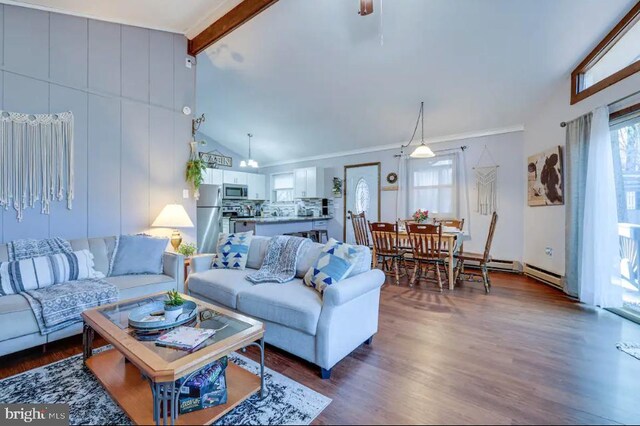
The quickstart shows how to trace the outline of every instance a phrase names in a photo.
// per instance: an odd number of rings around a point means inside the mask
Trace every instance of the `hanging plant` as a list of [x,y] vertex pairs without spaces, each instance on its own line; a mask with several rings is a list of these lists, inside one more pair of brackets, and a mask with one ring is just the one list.
[[333,190],[334,197],[341,197],[342,195],[342,187],[343,183],[341,179],[338,177],[333,177],[333,186],[332,190]]
[[194,188],[194,197],[197,201],[199,198],[199,187],[204,181],[204,175],[207,164],[203,160],[199,158],[197,151],[197,142],[191,142],[191,153],[190,158],[187,163],[186,170],[186,181],[192,184]]

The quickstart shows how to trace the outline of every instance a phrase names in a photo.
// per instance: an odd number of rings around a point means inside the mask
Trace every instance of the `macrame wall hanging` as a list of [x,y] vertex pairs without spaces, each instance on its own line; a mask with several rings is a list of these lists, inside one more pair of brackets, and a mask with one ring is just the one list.
[[0,111],[0,205],[7,210],[12,205],[17,212],[17,221],[22,221],[25,208],[34,208],[36,201],[40,201],[42,214],[49,214],[51,201],[61,201],[66,198],[67,208],[71,209],[74,196],[73,124],[73,114],[69,112],[54,114],[27,114]]
[[[485,146],[476,165],[473,169],[475,174],[476,181],[477,199],[476,212],[482,215],[489,215],[497,210],[497,172],[499,167],[491,155],[486,145]],[[491,162],[489,165],[482,166],[481,163],[486,154]]]

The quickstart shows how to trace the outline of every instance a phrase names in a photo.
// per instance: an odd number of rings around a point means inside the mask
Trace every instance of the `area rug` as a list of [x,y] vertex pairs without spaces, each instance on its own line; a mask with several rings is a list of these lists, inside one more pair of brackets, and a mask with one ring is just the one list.
[[[81,354],[1,380],[0,381],[0,403],[67,403],[70,407],[70,424],[117,424],[130,425],[131,422],[127,416],[111,398],[89,370],[83,367]],[[265,376],[269,394],[261,402],[255,394],[216,422],[216,424],[247,424],[251,425],[300,424],[310,424],[330,403],[331,399],[266,367]],[[259,373],[259,364],[235,352],[229,359],[239,366],[255,374]],[[106,350],[102,348],[95,351]]]
[[617,349],[618,349],[639,360],[640,360],[640,344],[636,343],[620,343],[616,344]]

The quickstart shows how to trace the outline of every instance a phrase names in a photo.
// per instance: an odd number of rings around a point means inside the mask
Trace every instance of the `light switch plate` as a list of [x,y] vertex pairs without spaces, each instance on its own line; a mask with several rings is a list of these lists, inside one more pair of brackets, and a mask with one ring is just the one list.
[[183,197],[184,199],[188,199],[189,197],[189,190],[187,189],[183,189]]

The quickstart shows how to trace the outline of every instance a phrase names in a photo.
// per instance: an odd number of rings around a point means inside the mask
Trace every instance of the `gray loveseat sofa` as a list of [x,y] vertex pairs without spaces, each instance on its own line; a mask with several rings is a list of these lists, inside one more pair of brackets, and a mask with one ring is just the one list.
[[[336,284],[327,287],[323,295],[302,283],[302,278],[318,257],[323,245],[315,243],[306,244],[301,251],[298,261],[296,279],[285,284],[269,283],[255,285],[245,279],[246,275],[259,269],[265,256],[269,237],[254,236],[250,246],[246,270],[220,269],[210,269],[212,255],[200,255],[193,258],[188,283],[188,292],[195,297],[226,307],[263,321],[266,328],[265,338],[266,342],[320,366],[323,378],[329,378],[332,367],[364,342],[369,343],[378,329],[378,321],[380,289],[385,280],[384,272],[376,269],[350,276]],[[371,264],[371,253],[366,261]]]
[[[27,300],[22,296],[17,294],[0,297],[0,356],[32,347],[44,344],[82,332],[82,323],[78,323],[61,330],[45,335],[41,335],[34,315]],[[180,255],[166,252],[163,259],[164,267],[163,274],[155,275],[130,275],[109,277],[105,279],[119,288],[119,299],[140,297],[172,289],[176,289],[182,292],[184,288],[184,258]],[[116,237],[81,239],[69,241],[74,251],[86,249],[90,250],[94,256],[95,269],[107,275],[110,260],[115,246]],[[0,261],[8,261],[7,246],[3,244],[0,248]]]

